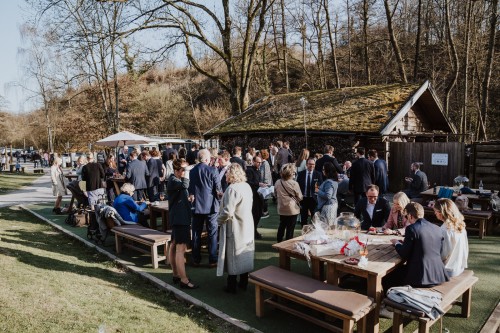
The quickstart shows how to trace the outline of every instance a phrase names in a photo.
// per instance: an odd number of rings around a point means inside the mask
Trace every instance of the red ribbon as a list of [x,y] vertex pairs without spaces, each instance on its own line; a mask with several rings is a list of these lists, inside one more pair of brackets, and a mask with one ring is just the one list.
[[358,236],[355,236],[349,240],[349,242],[346,242],[344,246],[340,249],[340,253],[343,254],[345,254],[345,249],[346,249],[350,241],[354,240],[361,246],[365,246],[365,243],[361,242],[360,241]]

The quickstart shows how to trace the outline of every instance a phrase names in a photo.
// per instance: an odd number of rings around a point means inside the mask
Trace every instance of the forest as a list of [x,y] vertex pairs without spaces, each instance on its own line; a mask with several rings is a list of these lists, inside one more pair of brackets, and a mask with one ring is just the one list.
[[[377,84],[423,82],[428,79],[438,94],[444,111],[464,138],[475,141],[499,140],[500,136],[497,125],[500,120],[500,67],[499,0],[240,0],[236,1],[154,0],[26,0],[27,19],[20,28],[25,47],[19,51],[25,79],[23,86],[38,106],[34,111],[17,114],[0,112],[0,145],[27,146],[54,151],[81,150],[102,137],[120,130],[128,130],[142,134],[175,133],[187,138],[197,138],[227,117],[241,113],[255,101],[266,95]],[[0,110],[6,107],[0,98]]]

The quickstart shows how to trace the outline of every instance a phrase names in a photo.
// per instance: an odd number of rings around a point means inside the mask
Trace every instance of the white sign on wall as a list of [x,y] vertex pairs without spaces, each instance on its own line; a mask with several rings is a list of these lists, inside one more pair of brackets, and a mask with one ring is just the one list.
[[447,166],[448,164],[448,154],[440,153],[432,153],[432,159],[431,164],[434,165],[438,165]]

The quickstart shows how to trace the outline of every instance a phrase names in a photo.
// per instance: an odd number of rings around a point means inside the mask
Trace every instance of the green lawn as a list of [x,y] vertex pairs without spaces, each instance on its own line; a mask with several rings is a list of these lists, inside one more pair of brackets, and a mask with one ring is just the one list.
[[25,173],[21,174],[1,172],[0,175],[0,194],[4,194],[6,193],[20,188],[31,183],[42,175],[29,174]]
[[[264,332],[301,332],[310,331],[312,327],[315,332],[325,332],[322,329],[280,311],[268,311],[266,317],[256,319],[254,309],[254,290],[251,285],[247,292],[240,292],[236,295],[227,295],[222,290],[226,278],[216,277],[215,269],[187,267],[188,275],[197,283],[201,285],[200,289],[186,292],[194,297]],[[500,243],[500,236],[487,237],[482,240],[470,232],[469,237],[470,254],[469,259],[469,266],[479,278],[479,282],[475,286],[473,292],[473,304],[470,318],[466,320],[458,316],[459,308],[455,307],[443,318],[443,325],[451,332],[478,332],[487,320],[495,306],[500,300],[500,281],[498,277],[500,273],[500,260],[498,256],[498,250]],[[256,242],[255,270],[270,265],[278,266],[278,253],[271,247],[275,241],[278,222],[275,205],[270,204],[271,217],[262,221],[259,230],[265,237]],[[145,271],[162,280],[170,283],[172,276],[170,268],[161,263],[160,269],[152,269],[150,258],[134,251],[126,250],[120,257]],[[86,238],[86,228],[72,228],[63,223],[64,216],[52,215],[50,206],[45,205],[33,205],[28,208],[46,217],[50,220],[82,237]],[[299,260],[292,260],[292,270],[298,272],[309,275],[310,271],[306,263]],[[387,319],[381,319],[381,332],[390,330],[392,321]],[[114,254],[114,240],[109,238],[106,243],[105,249]],[[439,332],[439,326],[435,324],[430,332]],[[404,332],[411,332],[417,326],[411,325]],[[204,263],[208,261],[206,252],[203,256]],[[297,236],[301,233],[297,227],[295,235]]]
[[50,226],[29,214],[16,208],[2,208],[0,215],[0,332],[99,332],[170,332],[239,332],[233,326],[201,309],[177,300],[171,295],[152,286],[136,275],[122,270],[106,257],[85,246],[80,242],[54,231]]

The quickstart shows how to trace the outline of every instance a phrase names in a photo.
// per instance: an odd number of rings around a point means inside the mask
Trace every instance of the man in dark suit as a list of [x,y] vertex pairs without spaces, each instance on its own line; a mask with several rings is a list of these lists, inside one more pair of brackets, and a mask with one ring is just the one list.
[[219,200],[222,196],[222,191],[217,171],[215,168],[209,166],[211,157],[210,152],[206,149],[201,149],[198,154],[200,162],[191,170],[189,176],[190,182],[188,191],[190,196],[190,201],[194,203],[194,207],[192,225],[192,252],[193,266],[198,267],[201,261],[201,236],[203,229],[203,225],[206,224],[206,229],[208,233],[209,267],[216,267],[218,259],[217,250],[217,242],[218,230],[217,217],[219,210]]
[[408,185],[408,189],[404,190],[404,191],[410,199],[419,198],[421,197],[421,192],[428,190],[428,180],[426,174],[420,170],[420,164],[416,162],[411,164],[411,173],[412,173],[410,177],[406,177],[405,180]]
[[342,167],[338,162],[336,158],[333,156],[334,148],[334,147],[330,145],[326,145],[324,149],[324,153],[322,157],[317,160],[316,163],[315,170],[319,172],[322,172],[324,164],[327,162],[331,162],[334,166],[336,170],[339,174],[343,173],[344,171]]
[[361,230],[367,230],[371,227],[382,227],[386,222],[389,216],[390,210],[391,210],[389,202],[384,198],[379,195],[379,189],[377,185],[371,184],[373,185],[369,185],[366,193],[366,197],[360,199],[357,203],[355,207],[355,216],[361,220]]
[[242,148],[238,146],[235,146],[233,149],[233,155],[230,160],[231,163],[236,163],[240,165],[243,169],[244,171],[246,168],[246,164],[244,160],[243,160],[241,156],[242,154]]
[[[395,239],[390,241],[395,245],[396,251],[406,263],[398,272],[400,282],[399,285],[409,285],[413,287],[432,287],[443,283],[449,280],[440,253],[443,242],[443,238],[441,228],[424,219],[424,210],[421,204],[410,202],[405,208],[405,212],[410,225],[406,228],[404,242]],[[390,279],[396,279],[395,275]]]
[[358,158],[352,165],[351,170],[351,176],[349,180],[349,187],[350,191],[354,193],[354,202],[356,205],[360,198],[364,196],[369,185],[373,184],[375,179],[375,173],[373,163],[365,158],[365,149],[361,147],[357,147],[356,153]]
[[105,177],[104,169],[100,163],[95,162],[94,158],[93,153],[88,153],[87,156],[88,163],[82,167],[82,180],[86,182],[86,188],[88,199],[89,204],[91,207],[99,202],[99,199],[104,196],[104,188],[102,188],[102,181]]
[[297,181],[303,195],[303,199],[301,202],[301,226],[308,224],[308,215],[313,216],[317,205],[317,195],[315,191],[315,187],[320,185],[323,181],[321,172],[315,170],[315,166],[316,162],[313,158],[308,158],[306,165],[306,170],[300,171],[297,176]]
[[130,155],[131,162],[128,164],[126,172],[126,181],[134,185],[135,189],[134,194],[134,200],[139,201],[144,198],[144,190],[147,189],[147,183],[146,179],[149,175],[149,171],[147,166],[146,161],[142,161],[137,159],[137,152],[133,151]]
[[174,147],[173,149],[172,143],[166,143],[166,147],[162,154],[162,161],[164,165],[166,164],[169,159],[170,154],[173,153],[177,156],[178,156],[178,152]]
[[253,194],[252,215],[254,222],[254,227],[255,239],[262,239],[262,235],[257,230],[259,222],[262,217],[263,213],[263,199],[262,195],[258,193],[259,186],[268,186],[264,182],[263,184],[261,178],[260,167],[262,163],[262,159],[258,156],[253,157],[253,165],[248,167],[245,171],[247,179],[247,183],[250,185]]
[[377,150],[373,149],[368,151],[368,159],[373,163],[375,172],[375,180],[374,184],[379,187],[379,194],[383,196],[387,193],[388,189],[388,176],[387,165],[386,161],[378,158]]
[[198,157],[199,150],[200,146],[199,144],[194,144],[186,156],[186,161],[190,164],[188,165],[193,165],[195,164]]

